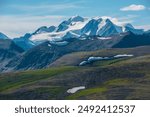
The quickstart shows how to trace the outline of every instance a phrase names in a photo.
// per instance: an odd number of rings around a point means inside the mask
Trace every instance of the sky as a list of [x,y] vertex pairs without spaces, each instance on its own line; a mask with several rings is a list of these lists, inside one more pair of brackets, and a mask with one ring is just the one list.
[[85,17],[109,16],[110,17],[116,19],[121,22],[131,23],[135,28],[141,28],[146,30],[150,29],[150,0],[0,0],[0,32],[4,33],[5,34],[11,38],[22,36],[26,33],[32,33],[38,28],[42,26],[47,26],[56,25],[56,26],[64,20],[65,20],[73,16],[78,15]]

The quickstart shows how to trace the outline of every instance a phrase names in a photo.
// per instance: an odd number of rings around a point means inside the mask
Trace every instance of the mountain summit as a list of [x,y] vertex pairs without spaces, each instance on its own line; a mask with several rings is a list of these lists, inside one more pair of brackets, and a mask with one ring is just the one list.
[[0,32],[0,39],[9,39],[6,35]]
[[51,26],[49,27],[43,26],[36,30],[34,33],[30,34],[29,38],[28,39],[31,44],[31,42],[36,45],[46,41],[55,42],[67,40],[73,38],[85,39],[86,37],[93,36],[107,37],[118,34],[126,32],[131,32],[135,34],[142,34],[144,30],[136,29],[130,24],[122,24],[118,25],[117,23],[113,22],[111,18],[98,17],[90,18],[85,18],[77,15],[72,17],[67,20],[62,21],[58,26]]
[[30,40],[34,42],[46,40],[53,41],[59,41],[68,38],[77,38],[85,36],[99,36],[106,37],[117,34],[130,31],[133,33],[140,34],[144,31],[137,29],[136,29],[130,24],[124,24],[118,25],[114,23],[111,19],[107,18],[100,17],[90,18],[84,18],[80,16],[74,16],[70,18],[69,19],[64,21],[58,25],[59,26],[52,29],[54,30],[50,31],[49,32],[48,28],[44,27],[40,28],[40,32],[42,33],[37,33],[31,36]]

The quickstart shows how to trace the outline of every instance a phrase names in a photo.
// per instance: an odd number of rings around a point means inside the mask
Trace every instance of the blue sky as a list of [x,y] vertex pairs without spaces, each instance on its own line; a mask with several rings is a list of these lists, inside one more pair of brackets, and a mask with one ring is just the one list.
[[15,37],[23,35],[27,32],[32,32],[38,28],[39,27],[44,25],[48,26],[52,25],[56,25],[62,21],[63,20],[75,15],[78,15],[86,17],[105,16],[109,16],[113,18],[115,18],[122,22],[128,22],[132,24],[137,28],[139,28],[150,29],[150,1],[148,0],[0,0],[0,32],[4,33],[10,37]]

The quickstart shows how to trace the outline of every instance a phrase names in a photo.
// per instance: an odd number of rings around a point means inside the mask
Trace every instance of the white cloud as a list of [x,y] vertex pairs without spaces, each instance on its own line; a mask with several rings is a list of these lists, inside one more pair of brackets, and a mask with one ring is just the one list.
[[24,13],[25,14],[30,14],[34,15],[32,14],[36,15],[43,14],[48,14],[56,12],[60,12],[65,11],[70,9],[85,8],[82,6],[77,2],[69,2],[71,3],[67,2],[68,3],[63,2],[65,3],[52,4],[48,4],[44,3],[46,4],[34,5],[17,5],[13,4],[6,6],[13,9],[18,10]]
[[77,8],[80,7],[75,4],[69,3],[65,3],[67,4],[55,4],[51,5],[47,4],[48,5],[43,4],[45,5],[32,6],[28,6],[24,5],[20,6],[16,5],[12,5],[8,6],[16,9],[18,9],[27,11],[34,10],[45,10],[43,9],[47,10],[46,9],[50,11],[55,11],[67,9],[73,8]]
[[143,5],[137,5],[133,4],[131,5],[130,5],[120,9],[122,11],[137,11],[144,10],[146,7]]
[[140,16],[138,15],[129,15],[131,14],[121,17],[117,18],[120,20],[129,21],[127,20],[132,20]]
[[145,31],[150,30],[150,25],[138,25],[140,26],[135,26],[135,28],[140,29],[144,29]]
[[61,21],[65,19],[65,16],[59,16],[53,15],[55,16],[0,16],[0,32],[2,32],[9,36],[11,38],[12,38],[24,35],[26,32],[30,32],[30,33],[34,31],[38,28],[42,26],[47,26],[56,25],[61,22]]
[[106,19],[107,17],[109,19],[114,23],[121,26],[122,25],[129,23],[130,23],[134,22],[130,19],[124,19],[118,18],[107,16],[103,16],[101,17]]
[[25,15],[1,15],[0,18],[0,32],[2,32],[6,34],[7,35],[12,38],[24,35],[25,33],[30,32],[30,33],[34,31],[38,28],[42,26],[46,26],[57,25],[63,20],[67,17],[65,16],[52,15],[40,16],[43,14],[50,14],[56,12],[60,12],[66,10],[79,8],[83,8],[80,6],[80,2],[67,2],[66,0],[66,2],[55,4],[46,4],[46,3],[38,5],[19,5],[11,4],[6,6],[10,8],[11,8],[17,11],[21,11],[20,12]]

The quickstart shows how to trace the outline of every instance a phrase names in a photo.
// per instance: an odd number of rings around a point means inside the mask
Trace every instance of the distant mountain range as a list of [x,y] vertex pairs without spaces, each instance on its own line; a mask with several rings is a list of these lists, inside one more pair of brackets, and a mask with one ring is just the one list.
[[119,25],[114,23],[111,19],[99,17],[93,18],[84,18],[80,16],[74,16],[74,17],[67,19],[69,20],[64,21],[58,25],[58,27],[53,26],[47,27],[42,27],[35,31],[29,39],[35,43],[41,42],[46,40],[53,41],[62,41],[63,39],[76,38],[84,38],[88,36],[99,36],[106,37],[111,36],[115,34],[118,34],[130,31],[131,32],[135,34],[142,34],[144,30],[136,29],[130,24],[121,24]]
[[15,43],[17,44],[26,50],[27,50],[34,46],[44,42],[46,41],[50,41],[51,43],[60,44],[59,42],[67,43],[66,42],[67,40],[71,38],[77,38],[83,40],[83,39],[87,39],[87,37],[92,36],[108,37],[113,35],[122,33],[129,32],[129,31],[135,34],[143,34],[144,31],[141,29],[135,29],[131,24],[127,24],[121,23],[123,24],[118,24],[112,21],[111,19],[107,18],[100,17],[90,18],[86,18],[79,16],[76,16],[72,17],[67,20],[63,21],[57,26],[51,26],[49,27],[43,26],[39,28],[34,32],[31,34],[25,34],[24,36],[17,38],[14,39]]
[[0,47],[0,51],[1,51],[0,55],[1,59],[0,63],[2,64],[0,71],[3,72],[22,70],[39,69],[49,67],[51,63],[52,63],[61,57],[69,53],[85,51],[92,51],[107,48],[126,48],[139,46],[150,45],[150,32],[148,31],[145,32],[141,29],[136,29],[130,24],[115,24],[111,19],[99,17],[93,18],[84,18],[80,16],[75,16],[64,21],[57,26],[51,26],[49,27],[43,26],[35,31],[35,32],[30,34],[28,33],[23,36],[18,38],[10,39],[4,34],[0,32],[0,44],[4,45]]

